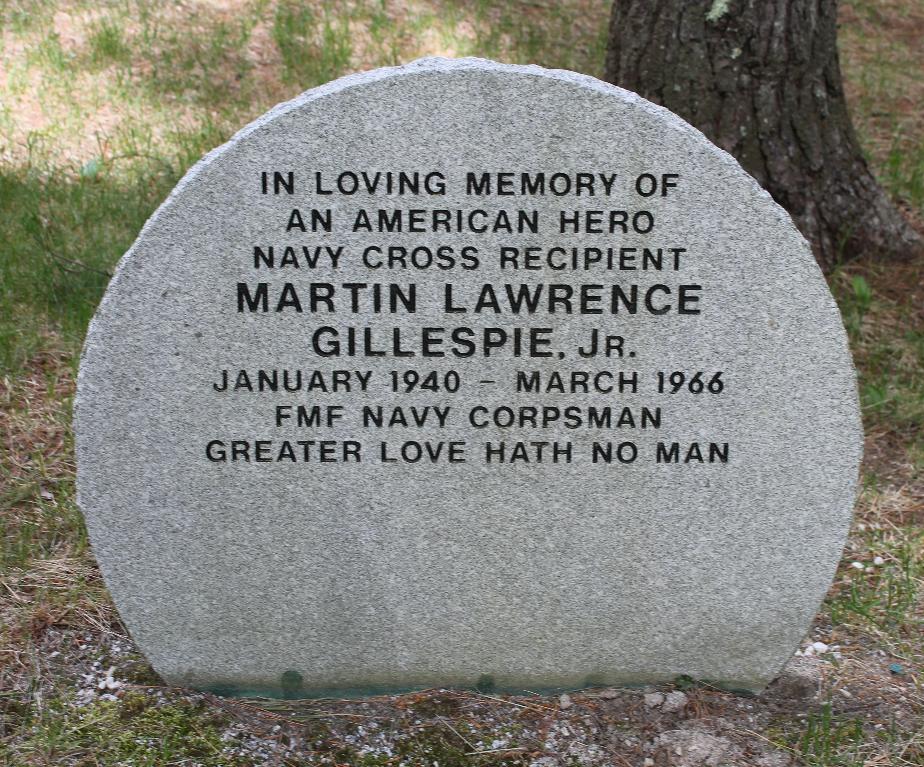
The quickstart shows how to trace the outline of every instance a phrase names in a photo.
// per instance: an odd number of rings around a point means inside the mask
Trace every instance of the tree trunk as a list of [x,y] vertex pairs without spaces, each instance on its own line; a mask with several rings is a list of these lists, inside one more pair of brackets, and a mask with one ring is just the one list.
[[870,171],[855,138],[844,96],[836,42],[837,0],[613,0],[605,78],[675,112],[705,133],[715,143],[732,154],[789,213],[811,244],[818,261],[825,269],[862,254],[906,260],[924,249],[924,241],[895,208]]

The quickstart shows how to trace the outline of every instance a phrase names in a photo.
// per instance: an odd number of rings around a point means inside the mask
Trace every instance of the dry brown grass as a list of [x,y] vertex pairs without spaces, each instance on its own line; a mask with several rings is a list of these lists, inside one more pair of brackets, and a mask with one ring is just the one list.
[[74,389],[73,371],[58,339],[51,335],[45,341],[46,350],[34,358],[19,377],[0,379],[0,429],[3,459],[0,469],[0,499],[2,559],[0,563],[0,689],[14,689],[25,680],[34,678],[36,664],[42,663],[34,651],[50,628],[64,628],[106,631],[118,622],[92,557],[87,550],[85,532],[74,502],[74,463],[70,424],[70,405]]

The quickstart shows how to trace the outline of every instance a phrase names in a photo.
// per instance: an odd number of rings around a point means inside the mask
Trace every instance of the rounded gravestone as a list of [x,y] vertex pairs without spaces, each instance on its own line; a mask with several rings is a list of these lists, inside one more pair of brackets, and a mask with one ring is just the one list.
[[839,314],[811,252],[785,212],[726,154],[673,114],[632,94],[578,74],[475,60],[426,60],[340,79],[272,110],[198,163],[157,211],[120,264],[88,333],[80,371],[76,413],[79,500],[103,574],[125,623],[158,672],[170,683],[242,693],[309,695],[489,683],[502,690],[664,681],[684,674],[733,688],[758,690],[776,674],[804,635],[835,571],[851,516],[861,445],[854,372]]

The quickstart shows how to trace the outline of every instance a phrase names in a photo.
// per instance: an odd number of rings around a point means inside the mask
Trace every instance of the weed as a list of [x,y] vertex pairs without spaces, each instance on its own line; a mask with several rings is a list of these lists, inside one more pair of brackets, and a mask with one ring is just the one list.
[[850,281],[851,290],[846,296],[842,304],[842,313],[845,325],[853,338],[860,334],[864,318],[869,310],[872,303],[873,295],[872,290],[865,278],[861,275],[854,275]]
[[810,713],[798,745],[798,752],[808,767],[861,767],[865,762],[860,755],[860,747],[865,738],[861,723],[855,719],[840,720],[832,715],[831,704],[823,705],[820,713]]
[[875,764],[890,765],[918,765],[924,756],[921,734],[901,727],[894,718],[885,722],[864,720],[857,717],[837,713],[832,701],[826,701],[819,710],[810,712],[804,723],[795,727],[791,724],[767,729],[773,742],[798,756],[800,763],[810,767],[864,767]]
[[872,568],[872,573],[847,567],[844,585],[829,602],[831,621],[836,624],[848,623],[858,617],[879,629],[888,632],[898,632],[904,629],[916,631],[915,609],[924,573],[924,563],[921,552],[924,538],[911,531],[900,536],[897,541],[888,542],[881,537],[870,541],[871,549],[888,555],[884,565]]
[[59,35],[51,30],[32,51],[29,60],[30,64],[53,72],[58,75],[67,73],[74,58],[73,54],[65,52],[61,44]]
[[124,38],[122,27],[116,22],[110,19],[104,19],[93,28],[89,38],[89,46],[93,63],[103,65],[113,62],[126,62],[130,57],[131,51]]
[[895,135],[883,165],[882,178],[884,185],[893,196],[905,200],[913,207],[924,211],[924,143],[911,144],[899,135]]

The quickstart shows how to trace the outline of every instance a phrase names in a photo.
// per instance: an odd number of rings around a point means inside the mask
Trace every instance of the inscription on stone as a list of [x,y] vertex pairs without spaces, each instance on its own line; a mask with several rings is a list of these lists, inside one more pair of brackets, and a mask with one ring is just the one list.
[[806,244],[787,216],[731,158],[670,112],[580,74],[482,61],[428,59],[338,80],[275,108],[195,166],[146,226],[117,271],[86,339],[76,410],[79,499],[104,576],[128,628],[167,682],[239,693],[315,695],[486,683],[504,690],[666,681],[683,674],[733,688],[760,690],[794,651],[834,573],[851,515],[861,441],[853,368],[837,309]]

